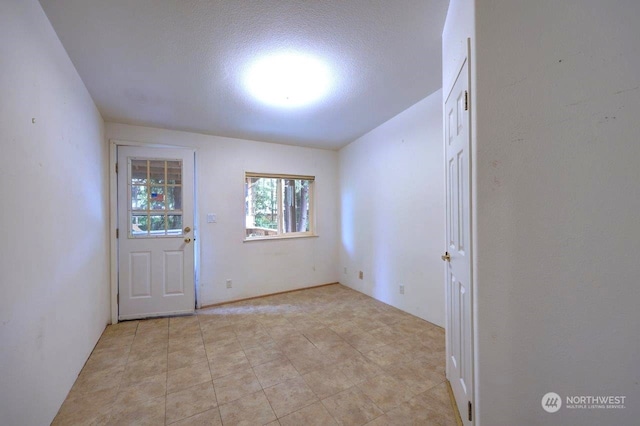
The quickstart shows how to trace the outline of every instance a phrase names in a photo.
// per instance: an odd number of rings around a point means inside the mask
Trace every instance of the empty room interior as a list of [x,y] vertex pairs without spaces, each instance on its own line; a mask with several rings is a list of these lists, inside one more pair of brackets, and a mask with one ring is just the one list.
[[640,412],[640,220],[640,119],[640,2],[463,0],[243,1],[219,0],[3,0],[0,5],[0,174],[1,180],[0,425],[485,425],[636,425]]

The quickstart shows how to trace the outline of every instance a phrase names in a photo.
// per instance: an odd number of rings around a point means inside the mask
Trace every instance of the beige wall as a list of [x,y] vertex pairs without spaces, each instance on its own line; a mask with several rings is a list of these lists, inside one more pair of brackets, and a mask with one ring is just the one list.
[[0,425],[43,425],[51,422],[109,319],[108,266],[107,150],[103,140],[103,121],[87,91],[40,6],[36,0],[7,0],[0,7],[0,54],[2,61],[0,76],[0,192],[2,201],[0,239]]
[[[340,198],[341,232],[339,272],[340,282],[384,302],[444,327],[444,271],[440,256],[444,246],[444,161],[442,127],[442,92],[439,90],[347,146],[340,151]],[[358,279],[358,271],[363,271],[365,279]],[[404,285],[404,294],[400,294],[399,285]]]

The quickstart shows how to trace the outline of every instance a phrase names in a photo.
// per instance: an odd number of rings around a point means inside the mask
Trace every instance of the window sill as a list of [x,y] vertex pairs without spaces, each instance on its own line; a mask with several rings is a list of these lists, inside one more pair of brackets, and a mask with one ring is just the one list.
[[286,240],[291,239],[315,238],[316,238],[320,235],[314,234],[303,234],[301,235],[295,235],[273,236],[256,237],[250,238],[245,238],[242,242],[268,241]]

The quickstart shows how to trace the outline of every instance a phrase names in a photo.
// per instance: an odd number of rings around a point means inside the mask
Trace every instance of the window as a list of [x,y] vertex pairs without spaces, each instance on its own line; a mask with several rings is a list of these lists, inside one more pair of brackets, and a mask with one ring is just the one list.
[[182,235],[182,162],[177,160],[129,159],[129,191],[131,203],[129,208],[130,226],[129,236],[134,238],[143,237],[173,236]]
[[314,235],[313,218],[313,189],[315,177],[311,176],[277,175],[271,174],[245,173],[245,208],[246,240],[306,236]]

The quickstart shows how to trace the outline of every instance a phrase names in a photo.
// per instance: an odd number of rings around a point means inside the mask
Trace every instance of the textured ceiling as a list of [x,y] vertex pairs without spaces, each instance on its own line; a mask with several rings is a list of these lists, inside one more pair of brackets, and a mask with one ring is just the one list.
[[[39,0],[105,120],[263,141],[334,149],[342,147],[441,87],[441,34],[448,4],[448,0],[222,0]],[[254,101],[243,86],[243,76],[253,59],[284,50],[292,50],[311,54],[324,60],[333,71],[336,84],[322,102],[297,109],[272,108]]]

